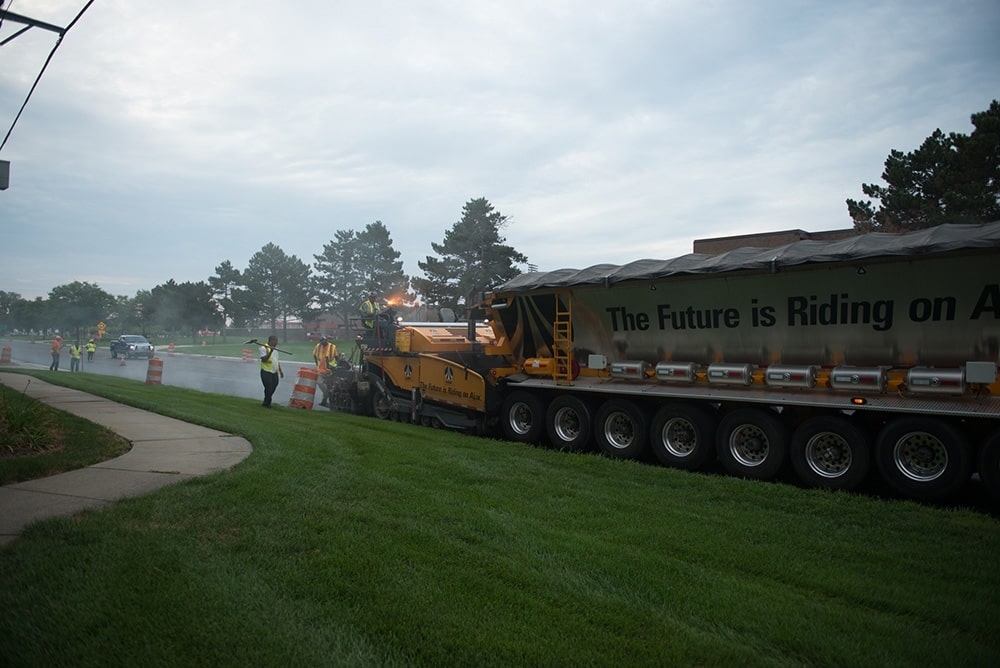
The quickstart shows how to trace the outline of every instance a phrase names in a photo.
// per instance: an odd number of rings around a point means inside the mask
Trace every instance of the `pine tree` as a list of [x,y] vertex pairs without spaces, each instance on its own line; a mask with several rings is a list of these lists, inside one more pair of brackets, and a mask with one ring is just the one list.
[[930,227],[946,223],[984,223],[1000,220],[1000,103],[994,100],[987,111],[971,115],[971,121],[975,129],[969,136],[958,133],[945,134],[938,128],[919,148],[909,153],[892,150],[886,160],[882,178],[888,185],[862,184],[862,193],[879,204],[877,209],[872,201],[847,200],[848,211],[858,232],[898,232]]
[[412,283],[428,303],[457,310],[470,308],[478,302],[480,293],[503,283],[520,274],[520,269],[515,265],[527,263],[527,257],[506,244],[500,232],[509,222],[508,218],[500,213],[485,198],[471,199],[464,205],[462,219],[454,224],[446,233],[442,243],[431,243],[432,248],[440,257],[427,256],[425,261],[417,264],[425,274],[425,278],[415,278]]

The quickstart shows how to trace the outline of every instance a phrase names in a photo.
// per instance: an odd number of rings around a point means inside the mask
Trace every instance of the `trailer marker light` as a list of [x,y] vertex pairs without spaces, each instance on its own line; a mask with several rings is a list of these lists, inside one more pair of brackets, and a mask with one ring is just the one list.
[[867,399],[860,397],[854,397],[851,400],[851,404],[859,406],[868,404]]

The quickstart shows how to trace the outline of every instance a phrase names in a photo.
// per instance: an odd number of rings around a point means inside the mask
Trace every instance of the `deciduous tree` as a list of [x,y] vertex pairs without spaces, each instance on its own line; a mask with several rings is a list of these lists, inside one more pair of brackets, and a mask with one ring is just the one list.
[[69,284],[57,286],[51,290],[48,299],[50,316],[60,329],[67,333],[68,338],[72,332],[72,338],[80,340],[81,334],[87,334],[96,329],[96,324],[107,317],[114,303],[114,297],[95,284],[85,282],[75,281]]
[[13,317],[16,313],[16,309],[18,302],[23,301],[21,295],[17,293],[0,290],[0,333],[5,333],[16,327]]
[[212,290],[207,283],[200,281],[196,283],[188,282],[178,284],[171,278],[166,283],[154,287],[150,294],[150,299],[145,309],[145,315],[149,322],[168,332],[190,334],[193,343],[197,340],[197,332],[205,328],[214,328],[222,322],[214,300]]

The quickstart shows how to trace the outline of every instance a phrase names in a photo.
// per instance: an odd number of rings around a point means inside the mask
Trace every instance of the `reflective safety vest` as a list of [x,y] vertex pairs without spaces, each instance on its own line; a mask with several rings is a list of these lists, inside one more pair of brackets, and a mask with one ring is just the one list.
[[314,348],[313,355],[316,360],[317,367],[321,371],[326,371],[330,366],[331,362],[335,361],[337,353],[336,345],[328,341],[326,344],[317,344]]
[[370,328],[374,327],[374,321],[372,317],[377,311],[378,309],[375,303],[371,299],[367,299],[362,305],[360,310],[362,314],[367,317],[362,320],[365,327]]
[[272,351],[269,359],[265,362],[263,358],[272,350],[269,346],[265,345],[260,347],[260,356],[261,360],[260,365],[261,370],[276,374],[279,373],[280,364],[277,351]]
[[79,345],[73,344],[70,348],[70,352],[71,358],[76,359],[80,359],[81,355],[81,349]]
[[96,345],[91,339],[86,345],[86,349],[88,353],[92,353],[96,351]]

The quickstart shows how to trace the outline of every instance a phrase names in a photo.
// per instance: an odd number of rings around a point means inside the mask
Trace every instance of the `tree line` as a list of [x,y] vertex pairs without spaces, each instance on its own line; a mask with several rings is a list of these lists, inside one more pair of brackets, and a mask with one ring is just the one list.
[[149,290],[139,290],[134,297],[110,295],[96,284],[78,281],[53,288],[46,299],[24,300],[16,293],[0,291],[0,331],[22,330],[40,332],[56,329],[78,339],[90,337],[100,321],[106,324],[108,333],[159,333],[197,338],[199,331],[235,328],[269,328],[272,332],[286,331],[290,319],[313,322],[324,312],[334,312],[344,324],[350,324],[366,296],[374,293],[384,300],[411,306],[417,299],[432,307],[460,313],[478,301],[479,293],[519,275],[528,258],[507,244],[501,232],[511,222],[485,198],[471,199],[463,207],[462,218],[447,231],[441,243],[430,243],[436,255],[417,263],[424,277],[407,276],[387,226],[378,220],[361,230],[339,230],[310,264],[268,242],[239,270],[228,258],[215,267],[215,273],[204,281],[177,283],[173,278]]
[[[406,276],[388,228],[379,220],[360,230],[338,230],[311,265],[270,242],[253,255],[244,269],[237,269],[229,259],[220,263],[207,281],[177,283],[172,279],[147,291],[141,289],[134,297],[112,296],[93,283],[75,282],[53,288],[47,299],[24,300],[16,293],[0,291],[0,331],[59,329],[79,336],[105,321],[110,332],[159,332],[196,337],[198,330],[265,325],[275,332],[286,328],[290,318],[311,322],[323,311],[336,313],[345,324],[356,315],[359,304],[369,292],[410,305],[414,300],[458,313],[477,301],[478,294],[517,276],[528,258],[507,244],[501,232],[511,222],[482,197],[465,203],[460,220],[447,230],[441,243],[430,243],[434,254],[417,263],[424,277]],[[947,223],[983,223],[1000,221],[1000,102],[993,100],[988,109],[970,116],[974,129],[970,135],[936,130],[916,149],[907,153],[891,149],[882,176],[885,185],[861,184],[865,200],[847,199],[848,214],[857,233],[909,231]]]

